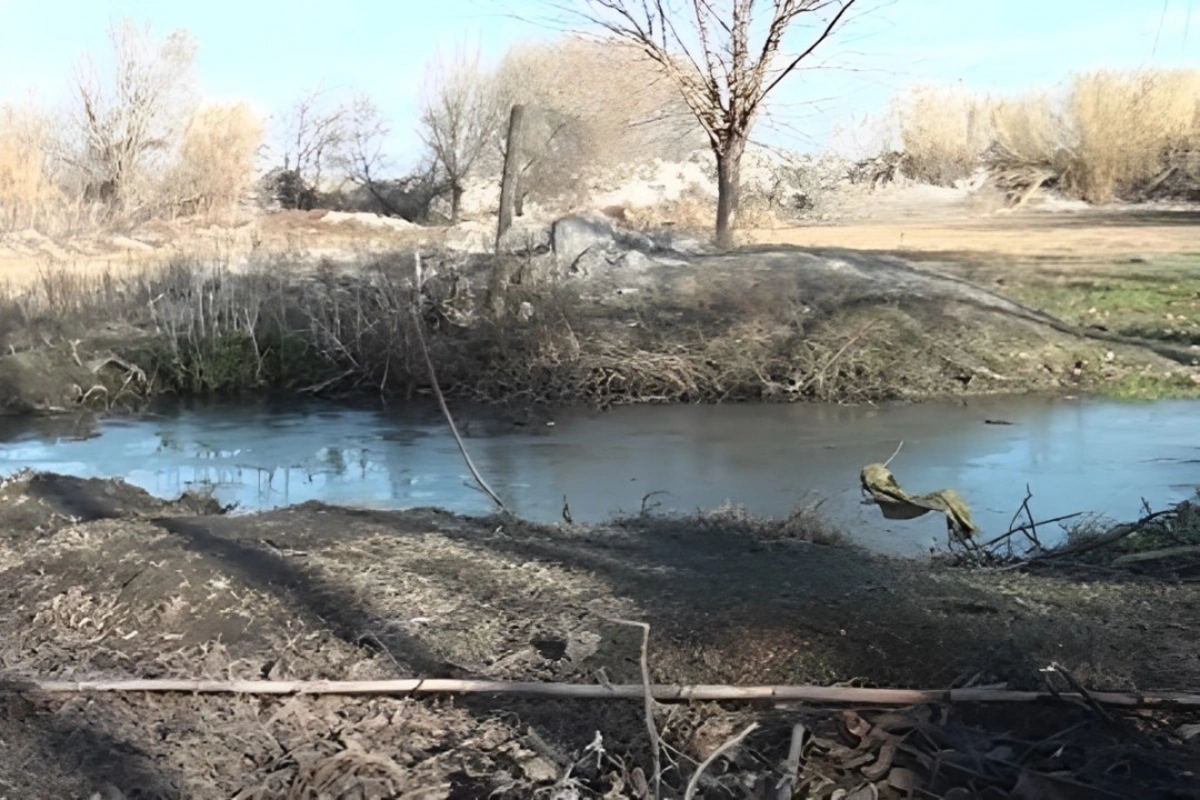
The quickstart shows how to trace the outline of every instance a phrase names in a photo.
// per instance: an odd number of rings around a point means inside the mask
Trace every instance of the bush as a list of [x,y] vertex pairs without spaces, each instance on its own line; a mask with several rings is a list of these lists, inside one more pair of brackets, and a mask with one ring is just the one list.
[[1200,70],[1154,70],[1129,73],[1097,72],[1077,76],[1073,83],[1070,101],[1070,113],[1077,141],[1075,165],[1072,181],[1079,195],[1090,202],[1110,201],[1151,180],[1164,169],[1167,153],[1178,148],[1193,150],[1200,144]]
[[948,186],[972,173],[992,140],[987,100],[975,96],[961,87],[916,86],[907,97],[894,104],[905,155],[903,172],[910,177],[932,185]]
[[199,109],[192,115],[184,131],[174,170],[168,176],[163,194],[175,213],[223,217],[232,213],[253,178],[256,154],[263,137],[263,125],[246,104],[205,106]]

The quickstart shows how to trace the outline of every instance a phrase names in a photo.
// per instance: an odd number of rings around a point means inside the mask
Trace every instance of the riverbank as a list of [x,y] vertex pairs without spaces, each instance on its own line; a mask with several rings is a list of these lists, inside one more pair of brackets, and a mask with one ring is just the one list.
[[33,285],[11,288],[0,318],[0,406],[11,413],[133,408],[158,395],[223,396],[266,391],[334,397],[361,395],[408,397],[432,390],[420,340],[426,340],[442,389],[452,398],[520,406],[607,406],[630,403],[758,402],[919,400],[1039,392],[1099,393],[1145,397],[1200,395],[1200,373],[1192,362],[1194,341],[1125,326],[1109,329],[1062,319],[1011,298],[1013,286],[988,287],[961,279],[947,263],[924,264],[894,254],[765,246],[718,255],[670,238],[636,235],[582,221],[583,233],[528,242],[524,250],[496,257],[427,249],[319,259],[270,254],[237,263],[187,258],[96,273],[50,268]]
[[[433,509],[377,513],[311,504],[255,515],[225,515],[202,497],[160,502],[121,482],[19,475],[0,490],[0,577],[8,598],[0,615],[0,658],[6,678],[370,679],[414,676],[589,683],[639,683],[640,632],[612,620],[649,622],[651,678],[658,683],[754,683],[929,687],[1003,682],[1013,688],[1039,688],[1044,666],[1055,661],[1090,689],[1194,689],[1200,682],[1193,641],[1200,607],[1200,584],[1145,576],[1046,570],[1031,573],[982,571],[875,557],[844,546],[804,517],[786,526],[719,513],[688,519],[638,517],[603,526],[537,526],[513,519],[460,517]],[[651,769],[645,723],[640,703],[494,698],[241,698],[185,695],[3,696],[1,785],[21,796],[277,797],[323,785],[333,797],[353,783],[424,797],[527,796],[573,777],[600,794]],[[1200,756],[1171,733],[1188,720],[1168,714],[1130,719],[1107,751],[1136,753],[1127,772],[1103,776],[1071,761],[1078,747],[1100,746],[1077,731],[1090,712],[1050,707],[1028,714],[1015,734],[1011,710],[968,707],[950,712],[940,731],[967,724],[1034,740],[1075,725],[1057,765],[1122,796],[1177,797],[1167,790]],[[665,783],[678,792],[698,762],[753,719],[763,725],[713,776],[722,780],[777,781],[792,724],[804,717],[819,736],[836,736],[837,712],[695,703],[662,707],[657,723],[671,760]],[[844,788],[862,784],[863,774],[826,744],[809,751],[811,767]],[[627,782],[610,796],[639,796]]]

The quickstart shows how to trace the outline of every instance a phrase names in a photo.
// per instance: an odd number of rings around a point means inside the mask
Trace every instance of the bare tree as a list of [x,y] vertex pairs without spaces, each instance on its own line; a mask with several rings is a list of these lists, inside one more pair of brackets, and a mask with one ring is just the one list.
[[84,173],[85,195],[103,201],[114,214],[130,210],[131,190],[153,154],[165,155],[172,149],[187,117],[188,82],[196,54],[196,46],[189,33],[178,29],[159,42],[151,37],[149,26],[139,29],[131,20],[125,20],[108,31],[116,67],[110,79],[104,80],[88,56],[76,68],[75,90],[78,102],[69,119],[75,141],[69,142],[65,158]]
[[347,121],[352,109],[345,103],[332,102],[329,90],[319,85],[300,96],[287,111],[281,121],[281,129],[277,134],[280,140],[282,163],[276,178],[278,198],[285,207],[300,208],[310,207],[320,186],[325,170],[338,160],[347,136]]
[[450,187],[452,220],[457,221],[467,178],[471,175],[486,147],[500,136],[506,110],[499,100],[493,79],[480,68],[478,48],[472,55],[460,47],[450,62],[439,57],[427,68],[425,93],[421,102],[420,133],[432,152]]
[[344,139],[332,163],[358,191],[346,199],[354,206],[369,198],[370,204],[388,215],[414,221],[425,218],[432,201],[445,191],[445,186],[438,183],[435,164],[421,163],[407,175],[395,176],[394,165],[384,150],[385,143],[392,130],[372,99],[365,95],[359,95],[348,105],[344,129]]
[[346,111],[343,139],[334,157],[334,164],[340,168],[350,182],[366,189],[377,197],[376,187],[381,175],[389,167],[389,161],[384,151],[384,143],[391,131],[385,119],[372,99],[364,94],[354,98]]
[[[687,0],[676,3],[665,0],[583,0],[570,4],[550,0],[550,4],[618,40],[636,46],[664,70],[705,132],[717,161],[718,187],[716,239],[719,246],[730,247],[739,205],[741,161],[753,124],[765,98],[834,32],[856,0]],[[788,32],[811,21],[814,32],[805,47],[788,55],[782,49]]]

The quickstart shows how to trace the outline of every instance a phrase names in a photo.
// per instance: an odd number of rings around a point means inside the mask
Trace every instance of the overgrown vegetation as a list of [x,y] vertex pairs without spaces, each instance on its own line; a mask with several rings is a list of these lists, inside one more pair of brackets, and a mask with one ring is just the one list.
[[[1071,378],[1071,364],[1080,359],[1099,365],[1100,344],[1048,345],[1042,335],[997,317],[983,334],[976,324],[923,303],[851,302],[837,292],[819,302],[788,272],[753,287],[740,285],[738,275],[714,276],[668,303],[598,302],[587,283],[534,278],[534,267],[520,259],[498,262],[491,256],[424,255],[425,279],[418,297],[412,252],[346,264],[322,263],[315,271],[283,267],[276,257],[265,257],[235,271],[223,264],[182,259],[159,267],[95,274],[50,269],[34,285],[10,290],[9,315],[13,323],[3,343],[19,353],[49,347],[80,364],[110,353],[146,373],[145,392],[222,393],[267,389],[328,394],[367,392],[406,396],[429,388],[427,371],[417,343],[414,308],[418,307],[441,385],[449,395],[490,402],[606,406],[619,403],[818,400],[852,402],[1055,387],[1062,379],[1083,386],[1104,376],[1092,366]],[[1023,348],[1037,355],[1023,359],[1013,356]],[[497,267],[510,278],[494,284]]]
[[1075,75],[1061,94],[1038,92],[1009,97],[975,95],[960,88],[921,86],[897,101],[895,112],[909,176],[938,185],[949,185],[979,167],[986,167],[1001,184],[1017,193],[1041,186],[1053,187],[1067,195],[1098,203],[1151,196],[1178,181],[1196,191],[1200,178],[1194,171],[1195,154],[1200,152],[1200,70],[1097,71]]

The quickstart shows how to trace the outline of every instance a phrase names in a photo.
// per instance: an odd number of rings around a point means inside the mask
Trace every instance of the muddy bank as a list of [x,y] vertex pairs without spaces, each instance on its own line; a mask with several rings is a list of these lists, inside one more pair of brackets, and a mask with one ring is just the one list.
[[[690,520],[639,519],[603,527],[535,526],[513,520],[465,518],[430,509],[393,513],[357,511],[311,504],[259,515],[225,516],[194,497],[167,504],[123,484],[44,475],[15,478],[0,493],[0,663],[7,678],[167,677],[336,679],[411,676],[620,683],[639,681],[639,632],[611,622],[617,617],[651,624],[650,665],[656,683],[805,683],[931,687],[1002,681],[1013,687],[1039,687],[1039,669],[1056,660],[1091,688],[1189,689],[1200,684],[1193,639],[1200,617],[1200,585],[1140,578],[982,572],[870,557],[853,549],[812,543],[816,529],[802,524],[785,530],[733,516],[712,515]],[[375,699],[154,696],[27,697],[2,696],[0,785],[20,796],[259,797],[324,796],[484,797],[527,797],[572,775],[588,790],[615,797],[639,797],[632,768],[651,768],[641,704],[473,698]],[[756,717],[763,727],[716,776],[728,781],[775,781],[796,714],[820,711],[692,705],[663,707],[658,721],[676,767],[666,777],[670,797],[718,743]],[[1196,768],[1196,745],[1163,747],[1182,720],[1163,717],[1156,738],[1131,721],[1106,747],[1149,747],[1128,772],[1104,778],[1116,795],[1135,785],[1144,797],[1184,797],[1167,791],[1182,770]],[[863,783],[863,773],[816,749],[812,763],[833,779],[818,796]],[[1064,707],[1025,721],[1022,736],[1043,737],[1087,719]],[[977,710],[955,711],[943,730],[967,723],[1013,732],[1011,716]]]
[[3,311],[5,356],[0,356],[0,406],[20,410],[72,407],[118,408],[161,393],[223,395],[266,390],[334,396],[361,394],[407,397],[429,390],[430,381],[419,346],[415,306],[443,387],[451,396],[489,402],[607,406],[619,403],[811,400],[853,402],[1013,393],[1099,390],[1133,375],[1194,388],[1190,368],[1133,341],[1107,341],[971,283],[885,254],[773,247],[714,254],[686,241],[590,227],[590,221],[568,236],[535,229],[500,257],[424,251],[419,282],[413,252],[349,260],[261,258],[236,268],[187,258],[118,275],[57,274],[11,295]]

